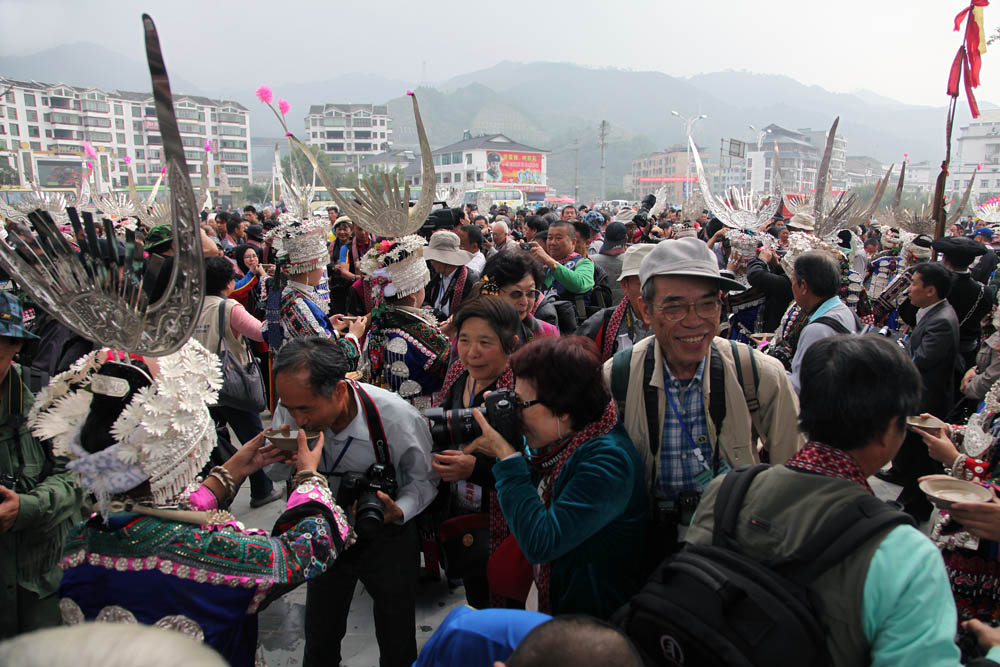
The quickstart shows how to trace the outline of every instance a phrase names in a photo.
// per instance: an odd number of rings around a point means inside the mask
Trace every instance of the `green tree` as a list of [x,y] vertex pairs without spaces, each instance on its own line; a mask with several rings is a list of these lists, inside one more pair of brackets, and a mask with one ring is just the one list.
[[12,168],[8,165],[0,162],[0,185],[18,185],[18,178],[16,170]]
[[[312,184],[314,170],[309,160],[297,149],[291,153],[281,158],[282,173],[289,182],[300,182],[305,185]],[[337,182],[336,172],[330,164],[329,156],[317,146],[310,146],[309,149],[315,157],[321,169],[333,182]],[[293,177],[291,164],[294,158],[295,176]],[[318,186],[323,185],[318,174],[316,180]]]
[[243,187],[241,194],[244,204],[257,204],[263,202],[267,196],[269,186],[256,184],[250,184]]

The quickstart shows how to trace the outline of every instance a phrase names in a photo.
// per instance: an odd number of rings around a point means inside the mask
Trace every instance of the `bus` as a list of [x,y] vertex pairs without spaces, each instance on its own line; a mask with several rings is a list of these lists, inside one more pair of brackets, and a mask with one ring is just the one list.
[[492,188],[477,189],[464,191],[463,204],[474,204],[482,211],[488,210],[494,204],[498,206],[505,205],[513,211],[526,207],[525,193],[520,190],[514,189]]

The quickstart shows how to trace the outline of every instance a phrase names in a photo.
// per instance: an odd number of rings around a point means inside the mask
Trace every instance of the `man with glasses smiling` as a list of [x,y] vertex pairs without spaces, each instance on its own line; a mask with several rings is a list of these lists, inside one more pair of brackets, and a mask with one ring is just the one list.
[[721,276],[713,252],[695,237],[659,242],[642,261],[639,271],[642,313],[653,329],[654,335],[619,353],[605,363],[604,373],[619,407],[619,415],[645,463],[651,504],[647,567],[652,567],[678,547],[702,491],[713,478],[731,469],[759,461],[755,430],[767,447],[771,463],[783,463],[801,447],[802,439],[797,426],[798,401],[781,363],[751,350],[745,345],[715,336],[722,316],[722,290],[744,289],[739,283]]

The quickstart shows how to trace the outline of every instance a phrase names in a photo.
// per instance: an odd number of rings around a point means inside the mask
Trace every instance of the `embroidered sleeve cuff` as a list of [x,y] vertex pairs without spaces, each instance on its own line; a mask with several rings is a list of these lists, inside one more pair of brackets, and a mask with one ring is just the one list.
[[292,492],[286,506],[286,510],[308,502],[318,502],[336,512],[339,508],[334,501],[331,493],[329,489],[315,483],[307,481],[299,486]]
[[218,500],[215,495],[208,487],[203,484],[189,495],[189,501],[194,509],[198,511],[214,510],[218,508]]

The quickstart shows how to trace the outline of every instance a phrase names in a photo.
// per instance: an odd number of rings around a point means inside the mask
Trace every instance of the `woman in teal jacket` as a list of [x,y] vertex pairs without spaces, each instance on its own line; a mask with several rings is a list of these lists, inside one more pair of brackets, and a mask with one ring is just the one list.
[[644,466],[625,430],[618,424],[614,404],[602,379],[600,357],[592,341],[583,337],[537,338],[511,357],[520,419],[527,447],[521,452],[491,428],[479,411],[474,416],[484,434],[466,447],[467,452],[480,451],[499,459],[493,468],[499,503],[512,535],[531,566],[532,580],[525,607],[550,614],[583,613],[606,619],[638,589],[642,583],[640,563],[645,536],[647,496],[643,482]]

